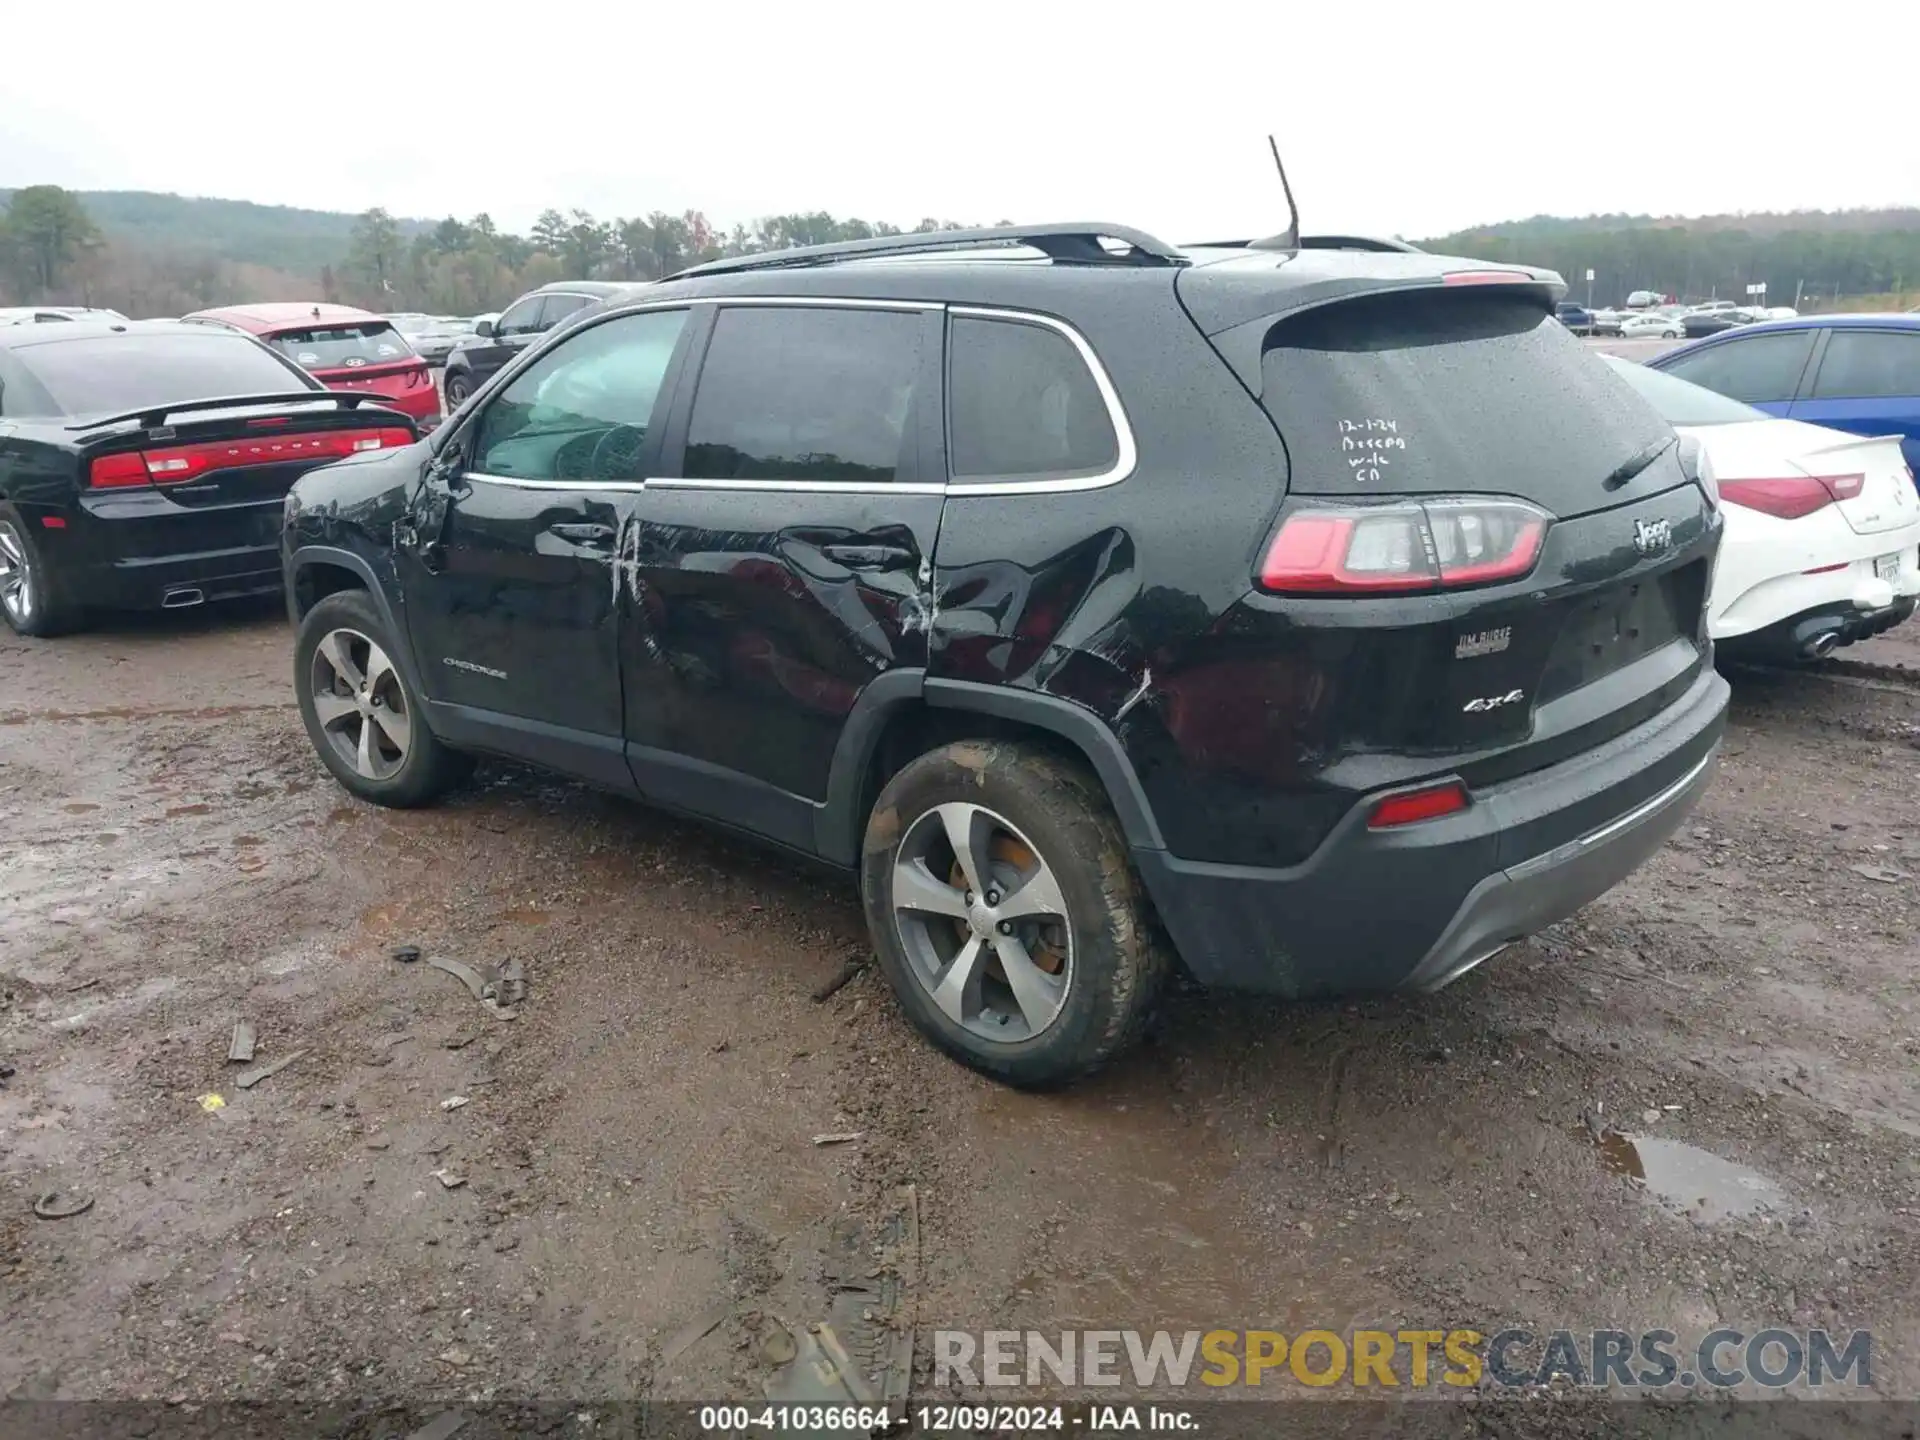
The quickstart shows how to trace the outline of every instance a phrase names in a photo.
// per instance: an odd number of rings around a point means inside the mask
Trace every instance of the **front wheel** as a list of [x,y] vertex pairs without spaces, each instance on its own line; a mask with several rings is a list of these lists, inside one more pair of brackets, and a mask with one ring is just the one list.
[[324,764],[344,788],[361,798],[387,807],[410,808],[429,803],[461,779],[471,763],[439,742],[423,720],[421,701],[395,662],[396,645],[369,593],[350,589],[326,596],[310,610],[300,625],[295,646],[295,693],[306,729]]
[[1117,821],[1098,785],[1080,769],[1040,750],[1007,741],[962,741],[921,756],[888,781],[869,819],[863,854],[862,889],[868,923],[883,970],[903,1009],[918,1028],[949,1055],[993,1078],[1024,1088],[1057,1085],[1088,1074],[1130,1046],[1144,1031],[1169,965],[1132,869]]

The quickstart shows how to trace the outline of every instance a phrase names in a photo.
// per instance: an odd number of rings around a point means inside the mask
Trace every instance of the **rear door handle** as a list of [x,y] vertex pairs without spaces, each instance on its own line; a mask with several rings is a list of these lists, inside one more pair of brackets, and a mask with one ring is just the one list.
[[820,546],[823,555],[851,568],[889,568],[909,565],[913,559],[913,553],[905,547],[881,544],[831,543]]
[[614,527],[596,523],[560,523],[549,527],[550,533],[576,544],[596,548],[609,548],[616,534]]

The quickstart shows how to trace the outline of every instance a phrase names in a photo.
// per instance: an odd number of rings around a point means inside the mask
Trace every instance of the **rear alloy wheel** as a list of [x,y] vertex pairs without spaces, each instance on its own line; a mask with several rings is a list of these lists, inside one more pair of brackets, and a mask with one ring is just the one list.
[[463,374],[445,374],[443,385],[446,409],[450,412],[465,402],[472,393],[470,380]]
[[32,637],[51,637],[76,628],[82,617],[80,610],[64,601],[43,557],[38,554],[21,518],[9,508],[0,511],[0,614],[17,634]]
[[861,872],[868,924],[888,980],[908,1017],[935,1043],[962,1062],[1008,1084],[1035,1087],[1062,1084],[1095,1070],[1139,1037],[1159,994],[1167,966],[1116,820],[1096,782],[1068,762],[1012,741],[964,741],[920,756],[887,783],[870,817]]
[[296,691],[303,719],[323,762],[345,788],[364,799],[387,806],[405,808],[428,803],[461,778],[469,762],[440,743],[420,717],[418,701],[395,662],[387,631],[369,594],[358,590],[337,592],[322,599],[303,620],[296,643]]

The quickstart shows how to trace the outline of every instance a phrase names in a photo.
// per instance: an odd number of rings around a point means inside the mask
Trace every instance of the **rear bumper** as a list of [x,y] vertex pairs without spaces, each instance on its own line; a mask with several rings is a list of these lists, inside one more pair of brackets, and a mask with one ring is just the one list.
[[278,592],[283,588],[278,545],[282,503],[278,500],[197,510],[180,506],[149,490],[89,498],[60,514],[67,522],[58,529],[37,528],[35,536],[47,565],[57,573],[62,590],[83,606],[131,609],[167,608]]
[[1724,725],[1728,686],[1709,666],[1683,696],[1646,723],[1562,764],[1475,792],[1473,806],[1458,815],[1392,830],[1367,829],[1367,803],[1354,808],[1307,861],[1283,871],[1185,861],[1159,850],[1137,849],[1134,862],[1176,947],[1197,979],[1206,985],[1301,998],[1440,987],[1499,949],[1564,918],[1619,883],[1663,844],[1707,787]]

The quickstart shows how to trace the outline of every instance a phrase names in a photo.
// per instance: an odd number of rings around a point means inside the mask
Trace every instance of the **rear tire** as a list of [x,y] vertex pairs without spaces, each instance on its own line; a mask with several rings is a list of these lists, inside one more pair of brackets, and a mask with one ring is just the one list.
[[423,703],[397,662],[398,648],[371,596],[365,590],[344,590],[323,597],[301,621],[295,644],[295,690],[303,721],[321,760],[344,788],[360,798],[391,808],[414,808],[431,802],[468,775],[472,760],[442,744],[425,723]]
[[37,545],[29,525],[14,507],[0,504],[0,615],[14,632],[25,637],[48,638],[72,632],[85,624],[85,609],[73,602]]
[[467,400],[472,395],[472,386],[470,378],[463,372],[446,372],[443,384],[445,408],[449,414]]
[[915,759],[886,784],[869,819],[863,850],[862,891],[869,926],[882,968],[907,1016],[936,1045],[962,1063],[1011,1086],[1034,1088],[1060,1085],[1089,1074],[1134,1044],[1145,1028],[1167,977],[1169,959],[1131,866],[1121,829],[1099,785],[1076,766],[1016,742],[980,740],[954,743]]

